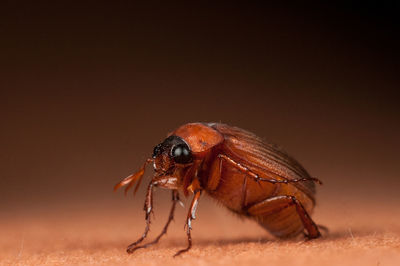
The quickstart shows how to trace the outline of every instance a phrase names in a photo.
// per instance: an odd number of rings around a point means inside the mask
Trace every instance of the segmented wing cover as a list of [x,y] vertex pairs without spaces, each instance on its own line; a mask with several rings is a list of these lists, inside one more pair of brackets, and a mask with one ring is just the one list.
[[[251,170],[256,173],[261,177],[266,177],[280,180],[285,179],[292,180],[300,178],[310,178],[310,176],[306,170],[294,159],[286,153],[283,149],[276,145],[267,142],[252,133],[239,128],[217,123],[209,123],[208,125],[220,132],[224,137],[224,151],[242,164],[247,166]],[[303,181],[290,183],[306,194],[314,201],[315,189],[315,185],[313,181]]]

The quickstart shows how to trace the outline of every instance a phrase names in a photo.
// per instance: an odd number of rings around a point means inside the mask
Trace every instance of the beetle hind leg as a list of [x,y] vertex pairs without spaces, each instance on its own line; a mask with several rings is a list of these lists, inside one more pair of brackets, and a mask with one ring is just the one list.
[[[306,237],[310,239],[317,238],[321,236],[318,227],[311,218],[301,203],[293,196],[276,196],[264,200],[249,207],[247,211],[250,216],[257,217],[266,217],[277,213],[289,207],[294,206],[304,228],[307,232]],[[286,236],[285,232],[281,232],[277,229],[273,229],[277,232],[271,232],[281,236],[282,237]]]

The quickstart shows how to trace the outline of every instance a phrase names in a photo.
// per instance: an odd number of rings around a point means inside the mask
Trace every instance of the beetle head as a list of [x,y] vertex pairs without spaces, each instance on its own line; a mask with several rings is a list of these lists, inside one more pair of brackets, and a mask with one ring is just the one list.
[[[193,160],[191,149],[187,143],[180,137],[173,135],[167,138],[161,143],[156,146],[153,151],[152,159],[147,159],[141,169],[137,172],[127,177],[117,184],[114,188],[114,191],[123,186],[126,186],[125,193],[137,182],[134,192],[136,192],[140,184],[147,164],[152,162],[155,172],[155,176],[152,178],[157,178],[166,176],[170,176],[170,178],[174,178],[178,183],[180,182],[184,172],[183,172],[186,166],[191,164]],[[172,187],[170,183],[164,187],[168,188]]]
[[173,135],[167,138],[161,143],[154,148],[152,158],[155,160],[153,165],[154,169],[158,175],[163,175],[170,174],[174,171],[175,166],[184,165],[191,163],[193,159],[191,150],[188,144],[181,138],[177,136]]

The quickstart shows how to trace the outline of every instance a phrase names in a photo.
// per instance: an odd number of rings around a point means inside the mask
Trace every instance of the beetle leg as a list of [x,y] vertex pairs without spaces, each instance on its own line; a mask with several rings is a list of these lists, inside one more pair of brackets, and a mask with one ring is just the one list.
[[212,191],[216,190],[220,181],[221,175],[222,166],[222,162],[223,162],[221,158],[217,158],[219,159],[214,160],[211,166],[207,182],[207,189],[208,191]]
[[[215,191],[220,183],[222,167],[223,160],[222,155],[217,157],[219,158],[215,160],[214,160],[211,166],[206,186],[208,191]],[[247,183],[248,175],[245,175],[243,179],[242,190],[242,209],[247,203]]]
[[193,182],[197,176],[199,169],[202,163],[202,160],[195,160],[192,165],[186,172],[183,179],[183,188],[184,196],[186,197],[188,196],[190,191],[188,189]]
[[240,171],[254,178],[256,182],[263,181],[269,182],[273,184],[278,183],[284,183],[286,184],[295,182],[308,181],[313,181],[322,184],[322,183],[319,179],[310,177],[304,178],[292,179],[288,179],[279,175],[275,173],[271,173],[283,179],[280,180],[271,178],[269,178],[261,177],[257,174],[252,171],[246,166],[233,160],[233,159],[223,154],[219,154],[218,157],[221,159],[223,159],[230,164]]
[[192,245],[191,231],[192,229],[191,223],[196,217],[196,211],[201,193],[202,191],[200,190],[196,190],[189,210],[187,217],[187,220],[185,226],[188,240],[188,244],[187,248],[180,250],[174,255],[174,257],[178,256],[183,253],[189,251]]
[[244,176],[244,178],[242,188],[242,210],[247,204],[247,181],[248,177],[246,176]]
[[329,228],[326,226],[319,224],[317,224],[318,229],[322,229],[320,230],[324,231],[324,233],[328,234],[329,232]]
[[150,215],[152,211],[153,205],[153,187],[157,185],[157,181],[151,181],[148,186],[145,202],[144,207],[144,209],[146,213],[145,220],[146,218],[146,225],[145,230],[142,236],[135,242],[131,244],[127,247],[127,253],[131,253],[135,250],[135,246],[142,242],[147,236],[149,229],[151,221],[150,220]]
[[293,196],[275,196],[277,197],[268,198],[263,201],[252,206],[247,209],[248,213],[253,216],[264,216],[270,214],[276,213],[284,209],[294,205],[304,227],[308,233],[307,237],[311,239],[320,237],[321,235],[318,229],[318,227],[311,218],[301,203]]
[[167,230],[170,224],[170,223],[174,218],[174,213],[176,204],[180,199],[179,200],[179,195],[177,190],[173,190],[172,193],[172,205],[167,222],[164,227],[162,231],[153,241],[141,246],[137,246],[132,248],[130,252],[131,253],[132,253],[136,250],[142,248],[146,248],[155,244],[160,240],[163,235],[167,233]]

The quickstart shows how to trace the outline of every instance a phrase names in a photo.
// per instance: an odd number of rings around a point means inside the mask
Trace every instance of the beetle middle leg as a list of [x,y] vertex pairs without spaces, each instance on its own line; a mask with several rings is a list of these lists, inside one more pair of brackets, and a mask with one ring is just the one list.
[[304,227],[308,233],[307,237],[311,239],[320,237],[321,235],[318,229],[318,227],[311,218],[301,203],[293,196],[288,196],[284,195],[282,196],[277,196],[263,200],[262,202],[257,203],[253,205],[247,209],[248,214],[255,216],[263,216],[276,213],[284,209],[294,205]]
[[187,220],[185,225],[188,241],[188,246],[184,249],[178,251],[174,256],[174,257],[178,256],[183,253],[189,251],[192,245],[191,231],[192,229],[191,223],[196,217],[196,211],[201,193],[203,191],[199,190],[196,190],[194,196],[187,216]]
[[[233,159],[223,154],[218,154],[218,158],[225,161],[240,171],[252,177],[253,177],[256,182],[263,181],[269,182],[273,184],[278,183],[282,183],[286,184],[291,183],[305,181],[313,181],[322,184],[322,183],[319,179],[310,177],[294,179],[288,179],[284,177],[280,176],[275,173],[270,173],[277,176],[281,178],[281,179],[268,178],[262,177],[255,173],[246,166],[233,160]],[[265,168],[264,171],[266,171]]]

